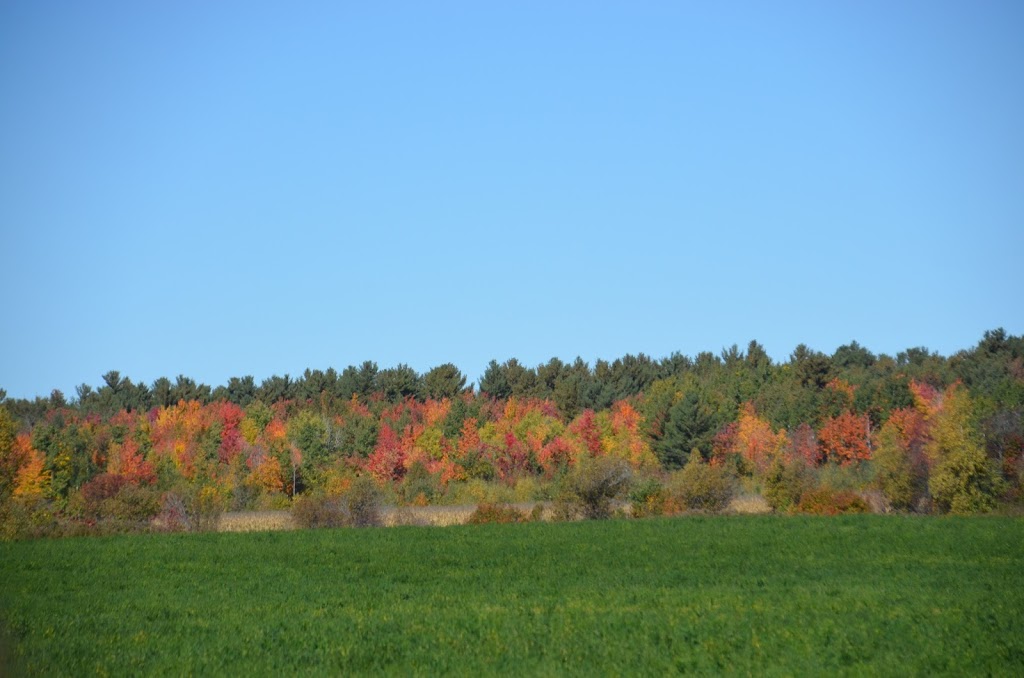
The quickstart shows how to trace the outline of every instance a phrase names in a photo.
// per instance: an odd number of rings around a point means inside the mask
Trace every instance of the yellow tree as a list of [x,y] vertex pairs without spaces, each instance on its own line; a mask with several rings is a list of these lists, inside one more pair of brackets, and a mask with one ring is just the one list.
[[247,462],[250,468],[250,473],[246,481],[250,486],[267,493],[281,493],[284,489],[284,484],[282,479],[283,471],[278,457],[257,448],[250,455]]
[[764,474],[776,459],[782,458],[789,447],[789,440],[785,430],[774,431],[768,421],[758,415],[752,403],[748,402],[741,405],[737,421],[727,427],[715,438],[713,461],[717,464],[731,459],[740,461],[739,465],[741,469]]
[[15,477],[13,496],[18,498],[29,499],[40,499],[46,496],[51,477],[50,472],[45,469],[45,459],[43,454],[31,446],[30,436],[23,434],[17,437],[15,444],[20,450],[19,456],[24,460]]
[[605,411],[597,415],[598,427],[601,432],[601,446],[603,454],[618,457],[627,461],[635,468],[655,468],[659,464],[650,447],[647,436],[643,434],[643,419],[639,412],[628,402],[624,400],[615,403],[609,411]]
[[908,509],[912,507],[916,499],[926,494],[928,465],[923,448],[925,444],[927,424],[921,409],[914,407],[893,410],[877,435],[877,444],[873,454],[876,485],[896,509]]
[[929,439],[925,446],[925,451],[933,466],[928,486],[940,511],[955,513],[971,513],[991,510],[1003,488],[1002,480],[995,466],[986,456],[978,433],[972,422],[973,406],[969,393],[957,383],[949,387],[943,395],[941,404],[929,417]]

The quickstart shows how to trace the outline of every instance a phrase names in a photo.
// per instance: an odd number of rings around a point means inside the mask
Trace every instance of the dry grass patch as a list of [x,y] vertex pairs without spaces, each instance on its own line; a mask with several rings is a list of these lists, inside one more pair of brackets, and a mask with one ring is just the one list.
[[437,526],[448,526],[465,524],[475,509],[475,505],[462,505],[460,506],[430,506],[416,507],[412,506],[398,507],[386,507],[382,512],[383,524],[388,527],[410,525]]
[[762,495],[740,495],[731,500],[727,508],[727,512],[739,514],[764,514],[771,513],[772,509],[767,500]]
[[289,511],[269,511],[253,511],[225,513],[220,518],[217,529],[221,532],[241,532],[287,530],[296,529]]

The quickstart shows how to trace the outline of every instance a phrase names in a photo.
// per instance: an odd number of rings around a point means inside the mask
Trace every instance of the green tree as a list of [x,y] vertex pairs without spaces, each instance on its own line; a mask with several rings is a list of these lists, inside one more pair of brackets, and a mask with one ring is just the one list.
[[669,408],[662,438],[654,446],[655,452],[665,468],[673,469],[682,467],[692,449],[697,448],[706,456],[710,455],[714,435],[722,421],[718,410],[703,391],[698,389],[692,389],[687,391]]
[[153,407],[167,407],[177,404],[172,399],[173,385],[167,377],[160,377],[154,381],[150,389]]
[[831,378],[831,362],[828,357],[821,353],[810,349],[805,344],[799,344],[790,357],[790,364],[798,381],[801,386],[819,390],[824,388]]
[[412,368],[404,364],[400,364],[395,367],[380,371],[377,375],[377,381],[378,389],[389,402],[396,402],[417,395],[420,390],[420,377]]
[[336,373],[332,368],[326,371],[318,370],[311,370],[307,368],[300,379],[295,384],[296,397],[301,401],[311,401],[318,404],[325,396],[328,400],[336,395],[338,378]]
[[372,453],[377,443],[378,431],[378,420],[371,416],[362,416],[358,414],[350,414],[344,418],[344,423],[338,432],[340,440],[339,446],[344,455],[366,458]]
[[225,395],[227,400],[244,408],[253,402],[256,398],[256,387],[253,376],[247,375],[240,378],[235,377],[231,377],[228,382]]
[[344,369],[338,381],[337,392],[340,398],[347,400],[356,395],[362,398],[367,398],[377,390],[377,376],[379,371],[377,363],[370,361],[364,361],[358,368],[350,365]]
[[659,369],[656,363],[643,353],[635,356],[629,354],[610,363],[600,360],[596,362],[593,377],[594,387],[594,399],[587,405],[595,409],[607,409],[615,402],[639,394],[649,387],[659,377]]
[[865,348],[859,345],[857,341],[853,341],[849,344],[840,346],[834,353],[831,359],[833,366],[841,371],[845,371],[870,368],[876,362],[876,356]]
[[572,365],[563,365],[558,369],[559,375],[553,379],[550,378],[551,370],[556,369],[552,365],[553,359],[543,371],[538,370],[538,378],[543,375],[544,383],[553,383],[552,397],[563,417],[567,420],[575,419],[584,409],[592,408],[595,401],[594,394],[597,388],[588,365],[578,356]]
[[319,467],[328,461],[328,451],[327,428],[322,416],[310,410],[302,410],[288,422],[288,430],[289,438],[301,452],[304,466]]
[[94,442],[88,430],[75,423],[65,424],[61,417],[57,417],[49,423],[36,426],[32,433],[32,446],[45,454],[46,460],[46,470],[51,473],[51,485],[54,495],[60,498],[66,498],[71,491],[77,489],[91,478],[99,470],[94,461],[95,455]]
[[15,477],[23,461],[17,453],[15,446],[15,440],[17,433],[17,425],[5,406],[0,405],[0,505],[13,493]]
[[465,390],[466,378],[454,364],[447,363],[430,369],[423,377],[421,383],[423,397],[433,399],[454,398]]
[[496,360],[491,360],[480,380],[480,390],[489,396],[501,400],[513,396],[521,398],[536,396],[537,378],[534,371],[520,364],[518,360],[514,358],[502,364],[498,364]]
[[183,400],[188,401],[194,400],[204,404],[210,402],[211,392],[211,388],[207,385],[198,383],[193,379],[179,374],[170,392],[171,403],[176,403]]
[[295,396],[295,382],[293,382],[287,373],[282,377],[277,375],[273,375],[262,382],[256,394],[258,399],[268,404],[272,404],[280,401],[293,399]]

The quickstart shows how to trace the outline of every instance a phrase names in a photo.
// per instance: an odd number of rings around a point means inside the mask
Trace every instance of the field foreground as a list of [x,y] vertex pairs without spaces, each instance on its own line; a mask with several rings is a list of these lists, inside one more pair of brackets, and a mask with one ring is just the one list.
[[248,674],[449,673],[566,674],[764,673],[1017,674],[1024,665],[1024,592],[1018,579],[1024,568],[1024,520],[1000,518],[947,519],[862,516],[831,518],[739,516],[731,517],[515,525],[163,535],[0,543],[0,615],[7,631],[0,674]]

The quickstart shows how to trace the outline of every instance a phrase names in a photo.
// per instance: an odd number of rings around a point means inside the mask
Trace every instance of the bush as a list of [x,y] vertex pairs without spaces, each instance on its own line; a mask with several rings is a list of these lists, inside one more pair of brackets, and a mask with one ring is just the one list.
[[380,525],[382,496],[379,489],[369,476],[361,476],[353,480],[346,494],[333,496],[313,495],[303,495],[296,498],[292,506],[292,518],[298,526],[306,528],[361,527]]
[[381,512],[383,495],[371,477],[367,476],[359,476],[353,480],[345,496],[352,526],[358,527],[377,526],[382,522]]
[[860,461],[844,465],[833,462],[827,462],[815,470],[817,485],[835,490],[842,490],[856,492],[871,486],[877,477],[877,473],[873,462],[867,461]]
[[765,477],[763,495],[774,511],[786,511],[798,505],[803,494],[813,488],[814,480],[812,470],[801,462],[797,461],[786,463],[776,458]]
[[140,486],[119,475],[104,473],[95,477],[69,496],[64,515],[71,520],[66,523],[75,530],[95,534],[114,534],[124,532],[134,532],[148,528],[150,522],[161,512],[162,504],[160,494],[149,486]]
[[90,519],[100,517],[104,502],[113,498],[129,483],[128,479],[122,476],[108,473],[102,473],[83,484],[80,490],[83,502],[83,514]]
[[230,510],[235,511],[246,511],[253,510],[257,507],[257,503],[260,498],[260,491],[255,487],[242,483],[238,483],[232,488],[231,493]]
[[421,461],[417,461],[412,464],[399,487],[399,495],[404,503],[416,505],[426,505],[433,502],[441,493],[441,486],[439,476],[430,473],[426,466]]
[[565,494],[558,496],[552,505],[551,516],[551,520],[558,522],[564,522],[577,520],[582,517],[582,513],[580,505],[573,494],[566,492]]
[[513,489],[507,486],[489,482],[476,478],[461,482],[450,483],[447,498],[448,503],[455,504],[507,503],[514,501]]
[[818,515],[861,514],[870,512],[870,508],[865,500],[855,493],[847,490],[832,490],[825,487],[804,492],[796,508],[796,512]]
[[685,467],[674,475],[669,485],[669,494],[680,505],[691,510],[718,512],[725,509],[733,495],[734,481],[729,472],[724,468],[711,466],[705,462],[698,450],[693,450]]
[[515,484],[513,490],[513,498],[515,502],[528,502],[543,499],[546,489],[538,480],[535,476],[525,476],[518,479]]
[[346,526],[350,522],[348,510],[346,504],[341,496],[328,497],[324,496],[301,495],[296,497],[292,505],[291,514],[296,525],[303,528],[329,528]]
[[629,494],[633,518],[640,518],[663,515],[666,509],[666,492],[661,482],[655,478],[645,478],[634,484]]
[[49,501],[38,499],[14,498],[0,503],[0,541],[27,539],[49,536],[58,536],[58,527],[57,515]]
[[290,510],[292,503],[292,499],[287,495],[280,492],[273,492],[271,493],[263,493],[259,494],[251,510],[260,511],[273,511]]
[[216,529],[226,503],[213,486],[166,492],[161,501],[161,509],[153,521],[155,528],[167,531],[212,531]]
[[104,517],[111,518],[122,521],[142,523],[150,521],[160,512],[161,504],[159,493],[148,487],[129,484],[122,487],[115,496],[104,500],[100,505],[100,514]]
[[474,511],[467,520],[467,524],[477,524],[498,523],[502,524],[526,522],[526,518],[522,512],[511,506],[500,504],[480,504]]
[[569,502],[574,504],[585,518],[594,519],[604,519],[610,517],[612,510],[612,502],[624,493],[629,485],[632,477],[631,467],[624,460],[612,457],[595,457],[583,461],[573,470],[568,479]]

